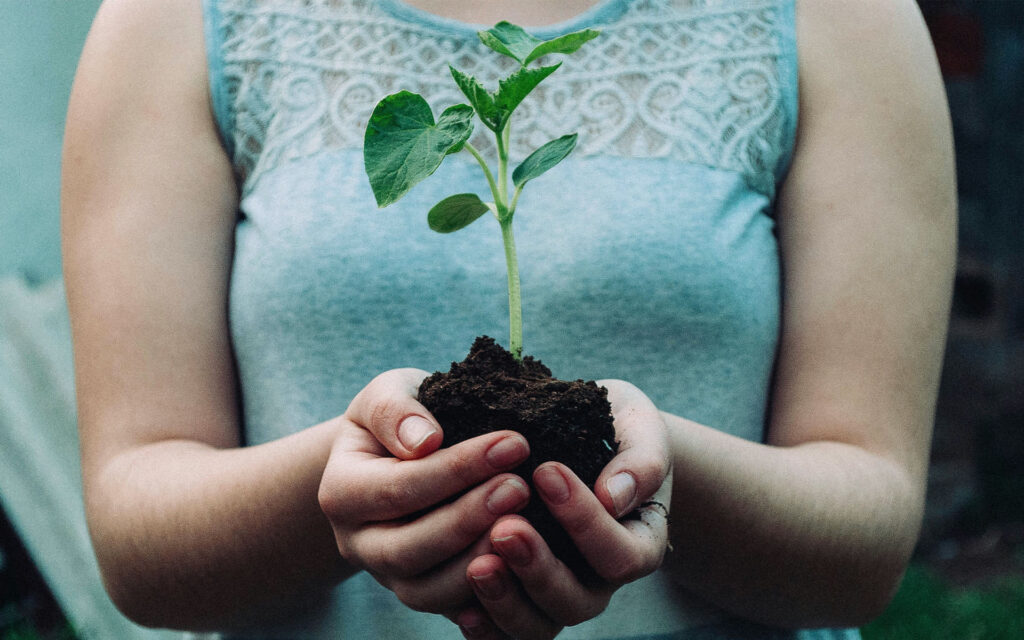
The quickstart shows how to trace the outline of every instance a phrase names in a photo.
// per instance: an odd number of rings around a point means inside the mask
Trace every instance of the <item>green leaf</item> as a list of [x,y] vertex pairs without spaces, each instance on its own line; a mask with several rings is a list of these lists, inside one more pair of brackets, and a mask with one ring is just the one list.
[[478,32],[479,39],[487,46],[498,53],[514,58],[525,66],[525,60],[537,46],[545,42],[527,33],[520,27],[503,20],[487,31]]
[[469,225],[490,209],[476,194],[468,193],[449,196],[434,206],[428,213],[428,224],[432,230],[441,233],[448,233],[456,231]]
[[397,201],[415,185],[433,173],[440,165],[446,155],[461,150],[472,132],[473,108],[468,105],[455,105],[445,110],[435,123],[428,103],[418,94],[403,91],[386,97],[378,103],[369,120],[364,139],[364,165],[378,206],[383,207]]
[[495,95],[494,100],[499,110],[504,111],[505,119],[538,84],[561,66],[561,62],[555,65],[533,69],[522,68],[507,78],[499,82],[499,89]]
[[577,134],[573,133],[548,142],[543,145],[527,157],[513,172],[513,182],[518,189],[527,182],[541,175],[559,163],[574,149],[577,139]]
[[558,53],[559,54],[570,54],[576,52],[582,45],[598,36],[600,31],[589,29],[588,29],[564,35],[549,41],[543,43],[534,48],[522,63],[524,66],[537,59],[545,55]]
[[495,97],[489,92],[484,87],[476,78],[464,73],[449,65],[450,71],[457,85],[470,102],[483,123],[493,131],[497,131],[502,123],[495,101]]
[[489,30],[478,32],[479,39],[487,46],[497,52],[515,59],[524,67],[541,56],[557,53],[566,54],[574,53],[585,43],[599,35],[599,31],[588,29],[568,34],[546,41],[536,38],[517,25],[502,21]]

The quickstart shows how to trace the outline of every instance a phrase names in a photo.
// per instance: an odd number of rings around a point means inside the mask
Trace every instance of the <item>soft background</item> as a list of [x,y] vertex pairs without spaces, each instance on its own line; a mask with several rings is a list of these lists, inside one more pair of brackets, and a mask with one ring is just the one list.
[[65,110],[77,59],[99,0],[0,0],[0,507],[0,640],[48,637],[130,638],[172,638],[181,636],[138,629],[118,614],[99,586],[98,573],[89,548],[80,501],[69,335],[60,279],[59,212],[60,157]]
[[66,103],[80,49],[100,0],[0,0],[0,159],[0,275],[21,274],[35,282],[60,275],[60,258],[58,239],[59,159]]
[[[937,420],[926,524],[913,567],[889,611],[865,630],[865,638],[1024,638],[1024,472],[1024,39],[1024,0],[919,0],[931,27],[946,79],[957,145],[961,219],[961,251],[949,345]],[[73,500],[78,485],[67,324],[59,278],[59,157],[66,102],[78,55],[99,0],[0,0],[0,508],[0,640],[67,637],[123,638],[151,636],[121,620],[98,588],[79,504]]]

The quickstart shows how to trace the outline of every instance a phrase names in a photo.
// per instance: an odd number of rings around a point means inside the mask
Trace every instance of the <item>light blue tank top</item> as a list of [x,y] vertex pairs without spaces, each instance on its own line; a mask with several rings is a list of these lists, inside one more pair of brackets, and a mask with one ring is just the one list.
[[[793,0],[603,0],[571,21],[530,30],[543,39],[586,27],[600,28],[603,35],[570,58],[527,99],[513,119],[513,159],[521,159],[543,142],[579,131],[579,147],[565,162],[528,185],[517,208],[516,231],[522,275],[525,352],[541,358],[559,378],[623,378],[643,389],[659,408],[747,439],[761,440],[779,329],[780,279],[772,210],[776,187],[788,165],[798,112]],[[269,441],[338,415],[361,387],[383,370],[411,366],[434,371],[464,357],[475,335],[508,336],[504,266],[499,228],[488,216],[456,234],[437,235],[426,227],[426,211],[443,197],[460,192],[489,193],[478,167],[466,153],[449,157],[436,174],[388,209],[377,210],[362,165],[364,124],[378,99],[401,88],[423,94],[436,112],[465,100],[448,75],[448,62],[494,86],[511,68],[478,42],[475,26],[427,14],[396,0],[204,0],[213,106],[224,144],[233,161],[241,196],[229,305],[244,413],[244,440],[251,444]],[[657,573],[621,589],[601,617],[563,632],[563,638],[857,638],[856,631],[776,632],[731,619]],[[337,587],[330,604],[265,637],[310,638],[461,638],[454,625],[442,617],[410,611],[373,579],[361,573]],[[491,148],[480,125],[473,142],[486,153]]]

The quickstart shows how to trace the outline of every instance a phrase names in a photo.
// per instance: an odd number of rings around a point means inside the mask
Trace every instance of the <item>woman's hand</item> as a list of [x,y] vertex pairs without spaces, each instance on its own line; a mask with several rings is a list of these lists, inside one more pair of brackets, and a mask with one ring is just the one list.
[[499,518],[523,508],[529,499],[529,491],[523,479],[505,472],[519,465],[530,453],[525,438],[510,431],[494,432],[439,451],[443,432],[428,411],[415,400],[416,390],[426,372],[404,368],[381,374],[359,393],[341,419],[342,424],[323,475],[319,492],[320,505],[332,524],[338,548],[345,560],[370,574],[413,610],[450,614],[471,603],[474,595],[464,576],[472,559],[491,550],[486,533]]
[[[598,577],[596,582],[583,582],[555,556],[529,522],[516,515],[500,519],[489,534],[495,552],[479,555],[470,562],[465,574],[481,605],[463,610],[454,619],[467,638],[553,638],[563,627],[577,624],[601,614],[617,587],[654,572],[661,564],[668,542],[667,506],[671,500],[672,481],[668,436],[664,421],[650,400],[638,388],[621,381],[608,380],[599,382],[609,389],[620,447],[618,455],[603,470],[592,493],[567,467],[554,461],[540,465],[532,478],[540,496],[580,549]],[[636,509],[640,518],[627,517]]]

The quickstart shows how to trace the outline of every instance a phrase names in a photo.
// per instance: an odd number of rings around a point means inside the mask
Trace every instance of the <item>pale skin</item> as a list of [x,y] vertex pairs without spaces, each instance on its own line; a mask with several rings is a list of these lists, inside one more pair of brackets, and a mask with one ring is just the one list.
[[[198,2],[171,0],[106,0],[90,35],[72,93],[65,144],[63,199],[65,272],[74,339],[87,516],[108,589],[121,609],[142,624],[197,629],[242,629],[279,618],[360,570],[367,570],[411,607],[448,615],[471,638],[544,638],[601,612],[619,585],[663,567],[682,584],[735,615],[782,626],[859,625],[880,612],[898,583],[917,537],[922,512],[928,450],[955,257],[955,192],[950,135],[942,85],[922,21],[911,0],[802,0],[798,5],[801,99],[797,147],[777,208],[784,294],[782,332],[766,444],[744,441],[656,409],[632,384],[607,380],[624,446],[591,493],[560,464],[544,465],[533,480],[605,582],[583,586],[551,554],[531,526],[513,514],[529,496],[525,485],[509,472],[529,446],[519,435],[504,431],[438,451],[443,433],[412,393],[423,371],[382,372],[339,417],[262,446],[240,447],[238,400],[225,316],[237,194],[211,115]],[[557,22],[585,10],[591,3],[422,1],[410,3],[447,16],[485,25],[502,18],[528,25]],[[664,520],[653,511],[627,525],[615,518],[653,497],[671,507],[673,552],[663,556],[668,539]],[[459,499],[409,524],[399,519],[466,490]]]

